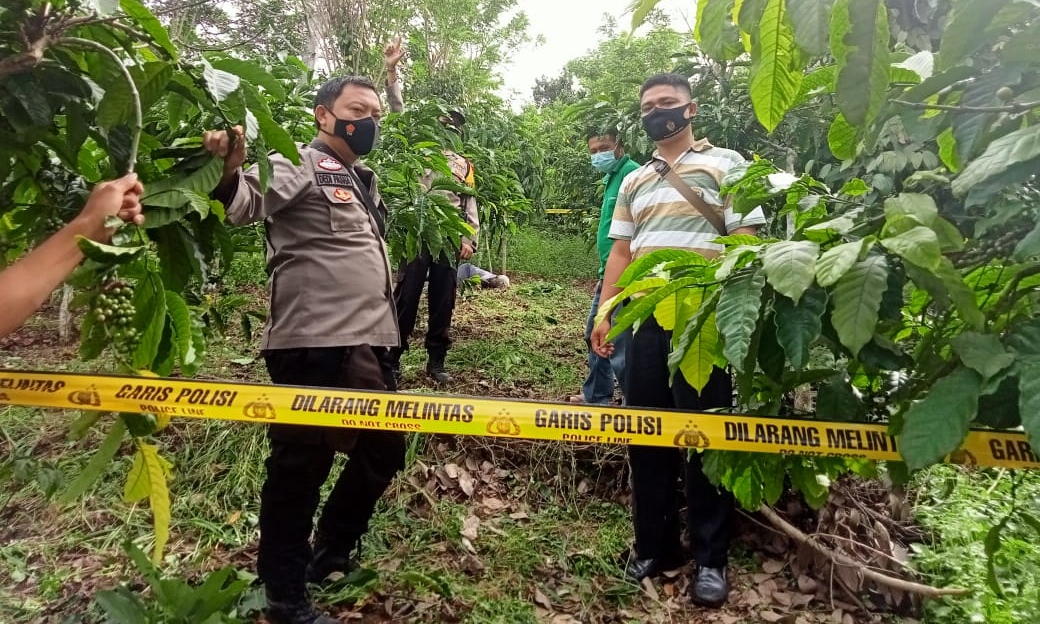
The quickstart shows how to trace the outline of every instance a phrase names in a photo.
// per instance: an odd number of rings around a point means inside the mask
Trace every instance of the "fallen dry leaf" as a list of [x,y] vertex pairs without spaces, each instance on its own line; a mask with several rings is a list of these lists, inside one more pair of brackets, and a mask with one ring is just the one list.
[[467,456],[465,460],[465,465],[467,469],[473,472],[477,472],[479,469],[479,464],[474,458]]
[[814,594],[818,588],[819,584],[815,579],[803,574],[798,577],[797,584],[800,591],[806,594]]
[[459,469],[458,465],[453,463],[449,463],[444,466],[444,470],[448,477],[452,479],[457,479],[459,476]]
[[550,600],[540,589],[536,587],[534,593],[534,602],[538,605],[551,612],[553,608]]
[[582,495],[588,492],[592,488],[588,480],[589,479],[582,479],[577,486],[577,490],[578,494]]
[[770,599],[774,592],[778,590],[777,584],[774,580],[770,579],[759,584],[756,589],[765,599]]
[[478,536],[478,531],[480,524],[480,520],[476,515],[471,515],[464,519],[462,529],[460,532],[463,537],[472,540],[476,540]]
[[236,524],[240,519],[242,515],[242,510],[236,510],[230,514],[226,521],[226,524],[232,526]]
[[529,515],[525,512],[516,512],[509,514],[509,518],[516,520],[528,519]]
[[508,504],[497,498],[489,497],[485,497],[482,502],[483,506],[489,510],[494,511],[501,510],[507,508]]
[[650,597],[656,602],[660,602],[660,596],[653,584],[650,578],[644,578],[641,583],[644,590],[648,595]]
[[465,470],[460,470],[458,477],[459,486],[466,495],[468,497],[472,497],[475,489],[475,481],[469,472]]
[[760,573],[753,573],[751,576],[752,580],[757,584],[762,583],[773,578],[774,574]]
[[843,617],[842,624],[856,624],[854,619],[851,614],[847,613],[845,613]]
[[762,564],[762,568],[765,573],[772,574],[776,574],[783,570],[785,566],[784,562],[777,560],[768,560]]
[[759,618],[763,621],[771,623],[775,623],[780,621],[784,617],[770,610],[766,610],[758,613]]
[[787,592],[781,591],[775,591],[771,596],[774,601],[782,606],[790,608],[793,602],[793,595]]

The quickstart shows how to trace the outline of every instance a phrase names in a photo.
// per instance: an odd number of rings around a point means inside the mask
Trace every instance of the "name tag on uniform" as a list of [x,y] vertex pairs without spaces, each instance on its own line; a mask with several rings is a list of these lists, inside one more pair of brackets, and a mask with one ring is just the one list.
[[316,172],[315,175],[317,185],[322,186],[353,187],[353,181],[350,175],[345,173],[336,173]]

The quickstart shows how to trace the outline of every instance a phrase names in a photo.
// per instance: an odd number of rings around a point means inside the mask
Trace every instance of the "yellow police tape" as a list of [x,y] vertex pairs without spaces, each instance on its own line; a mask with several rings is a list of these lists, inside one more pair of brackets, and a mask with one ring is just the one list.
[[[889,435],[885,426],[877,425],[672,411],[626,407],[544,403],[531,401],[252,384],[234,382],[17,371],[1,371],[0,376],[0,404],[116,412],[149,413],[180,417],[466,435],[604,444],[657,446],[899,461],[898,439]],[[961,449],[946,458],[953,463],[1011,468],[1040,468],[1040,463],[1021,432],[971,431]]]

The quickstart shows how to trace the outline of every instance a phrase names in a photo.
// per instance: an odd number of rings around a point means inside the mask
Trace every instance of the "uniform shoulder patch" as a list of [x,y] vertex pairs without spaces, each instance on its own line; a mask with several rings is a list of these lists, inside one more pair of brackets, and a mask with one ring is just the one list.
[[336,172],[344,170],[344,165],[337,160],[328,156],[324,156],[316,162],[316,168],[327,171]]

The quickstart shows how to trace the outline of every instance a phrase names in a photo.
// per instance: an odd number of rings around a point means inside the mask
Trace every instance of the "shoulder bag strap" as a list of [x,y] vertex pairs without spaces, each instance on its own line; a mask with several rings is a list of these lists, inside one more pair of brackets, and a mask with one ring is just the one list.
[[701,195],[693,190],[672,168],[668,163],[662,160],[656,160],[653,166],[658,175],[667,182],[685,198],[687,202],[695,208],[714,228],[719,234],[725,236],[727,233],[724,221],[720,215],[709,207]]

